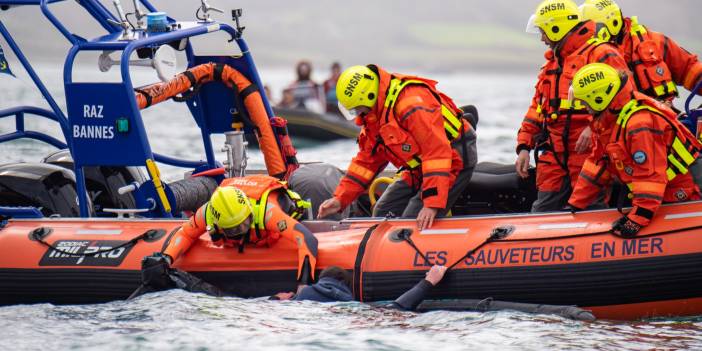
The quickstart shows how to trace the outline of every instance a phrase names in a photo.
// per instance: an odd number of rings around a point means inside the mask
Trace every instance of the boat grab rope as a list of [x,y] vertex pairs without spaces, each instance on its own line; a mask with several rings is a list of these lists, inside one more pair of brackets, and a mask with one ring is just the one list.
[[[448,265],[447,271],[452,269],[465,259],[469,257],[475,253],[475,252],[491,242],[498,241],[506,236],[505,232],[498,230],[493,230],[490,235],[483,242],[476,246],[470,249],[459,259],[449,266]],[[416,245],[411,238],[412,230],[408,229],[402,229],[398,234],[398,238],[399,238],[406,242],[415,250],[418,255],[423,258],[425,263],[432,264],[425,255]]]
[[43,240],[43,238],[50,233],[51,229],[40,227],[31,232],[29,235],[30,239],[39,243],[59,253],[72,256],[83,257],[95,256],[107,253],[123,248],[134,246],[141,240],[148,240],[156,237],[159,235],[159,231],[154,229],[150,229],[143,233],[122,244],[112,248],[99,250],[94,252],[86,253],[74,253],[63,250]]
[[[611,230],[571,235],[566,235],[544,238],[503,239],[510,233],[501,230],[501,226],[494,229],[488,238],[476,247],[472,248],[464,255],[459,259],[448,267],[447,271],[452,269],[465,259],[468,258],[487,244],[495,242],[526,242],[565,239],[609,234],[620,237],[619,235],[614,234]],[[404,241],[414,249],[419,256],[423,259],[425,263],[431,265],[431,263],[423,252],[417,246],[412,240],[411,236],[413,232],[411,229],[402,229],[397,235],[398,238]],[[652,237],[680,232],[696,230],[702,230],[702,225],[696,226],[673,229],[666,231],[640,235],[626,239],[632,239]]]
[[499,242],[527,242],[536,241],[553,240],[575,238],[594,236],[609,234],[626,239],[633,239],[653,237],[657,236],[670,234],[687,231],[698,230],[702,230],[702,225],[697,225],[699,226],[686,227],[651,233],[638,235],[631,237],[623,237],[623,236],[614,234],[611,229],[602,231],[569,235],[554,236],[545,238],[521,238],[515,239],[499,240]]

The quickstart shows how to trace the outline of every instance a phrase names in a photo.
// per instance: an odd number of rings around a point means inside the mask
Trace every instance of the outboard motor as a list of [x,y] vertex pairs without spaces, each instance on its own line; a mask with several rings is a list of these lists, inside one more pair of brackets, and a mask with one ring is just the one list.
[[0,206],[8,206],[35,207],[39,209],[44,216],[59,215],[63,217],[79,217],[75,179],[73,172],[62,167],[50,164],[36,163],[18,163],[0,166]]
[[[103,213],[103,209],[107,208],[126,209],[133,209],[137,207],[136,202],[132,194],[128,193],[123,195],[118,193],[119,188],[130,184],[136,182],[140,184],[145,181],[145,177],[137,167],[123,167],[102,166],[98,167],[84,167],[85,180],[90,200],[92,201],[94,212],[102,216],[116,216],[115,214]],[[43,163],[56,165],[72,171],[74,170],[74,163],[69,150],[64,149],[53,153],[44,158]]]

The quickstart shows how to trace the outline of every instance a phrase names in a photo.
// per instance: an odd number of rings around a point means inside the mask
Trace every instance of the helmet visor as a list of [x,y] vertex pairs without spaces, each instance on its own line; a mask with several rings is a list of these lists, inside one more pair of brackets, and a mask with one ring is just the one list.
[[337,104],[340,112],[347,120],[352,121],[356,119],[356,117],[357,117],[361,115],[361,111],[357,108],[348,109],[341,104],[341,102],[338,102]]
[[574,94],[574,89],[572,85],[569,87],[568,96],[568,100],[571,106],[573,106],[576,104],[576,100]]
[[574,89],[572,85],[571,85],[568,92],[568,101],[570,105],[571,106],[577,109],[578,108],[583,108],[588,109],[589,112],[592,112],[590,107],[585,100],[579,99],[575,97],[574,93]]
[[540,28],[536,25],[536,16],[534,13],[529,19],[529,20],[526,27],[526,33],[533,34],[541,34]]
[[245,234],[249,232],[251,228],[251,224],[253,220],[252,216],[248,216],[243,222],[238,225],[234,227],[228,228],[220,228],[225,237],[230,240],[239,240],[243,238]]

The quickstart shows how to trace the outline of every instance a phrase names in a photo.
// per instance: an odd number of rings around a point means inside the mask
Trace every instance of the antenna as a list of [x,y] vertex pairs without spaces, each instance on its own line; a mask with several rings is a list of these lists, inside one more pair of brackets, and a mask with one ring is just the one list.
[[141,7],[139,1],[141,0],[133,0],[134,8],[134,14],[137,20],[137,29],[142,30],[146,28],[145,23],[143,20],[144,17],[146,17],[146,13],[141,10]]
[[[209,12],[212,11],[219,13],[223,13],[223,11],[222,10],[215,7],[210,6],[207,0],[201,0],[201,7],[197,10],[196,15],[197,19],[198,19],[204,22],[212,22],[214,21],[211,17]],[[200,13],[202,13],[202,17],[201,18]]]
[[109,19],[108,18],[108,22],[118,25],[122,28],[122,34],[119,40],[134,40],[133,34],[131,30],[130,25],[124,13],[120,0],[113,0],[113,5],[115,6],[120,22]]

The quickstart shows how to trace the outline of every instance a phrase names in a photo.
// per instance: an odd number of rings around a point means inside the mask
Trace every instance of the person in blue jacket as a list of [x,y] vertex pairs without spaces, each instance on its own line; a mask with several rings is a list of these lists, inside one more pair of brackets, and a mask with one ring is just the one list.
[[[353,301],[353,295],[351,289],[351,276],[345,269],[335,266],[330,266],[320,273],[318,282],[312,285],[306,286],[300,290],[298,294],[290,292],[282,292],[273,296],[272,299],[281,300],[293,300],[297,301],[306,300],[321,302]],[[412,288],[387,306],[387,307],[405,310],[414,310],[424,299],[431,289],[441,281],[448,267],[435,265],[426,273],[426,277],[420,281]]]

